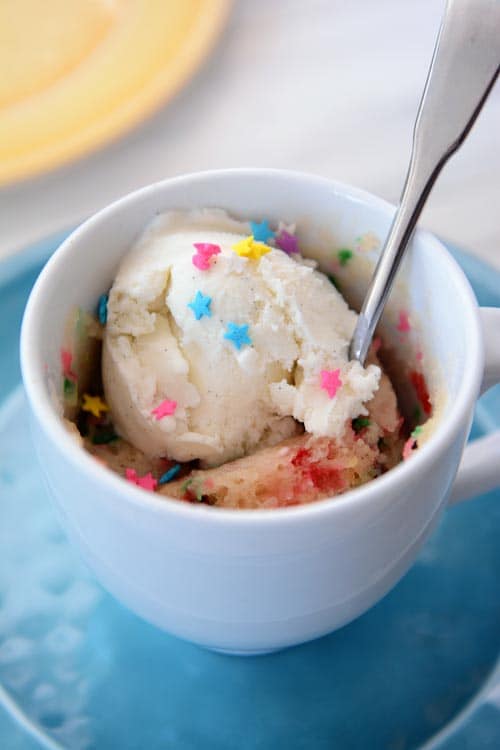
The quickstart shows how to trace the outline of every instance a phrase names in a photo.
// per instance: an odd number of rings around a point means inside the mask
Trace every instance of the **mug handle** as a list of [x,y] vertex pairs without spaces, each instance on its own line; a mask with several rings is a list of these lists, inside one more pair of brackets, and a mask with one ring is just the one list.
[[[500,485],[500,430],[472,442],[466,447],[451,493],[449,504],[452,505],[475,496],[491,491]],[[493,308],[485,307],[480,309],[485,349],[485,366],[480,395],[496,384],[500,382],[500,308]]]

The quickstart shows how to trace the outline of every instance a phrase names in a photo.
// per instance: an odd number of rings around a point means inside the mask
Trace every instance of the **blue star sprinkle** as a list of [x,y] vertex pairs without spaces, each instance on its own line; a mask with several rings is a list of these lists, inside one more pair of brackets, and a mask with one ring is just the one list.
[[180,464],[176,464],[173,466],[161,476],[158,482],[161,485],[169,482],[175,478],[179,473],[181,469]]
[[100,296],[98,303],[98,318],[101,325],[105,325],[107,321],[107,309],[109,294],[104,294]]
[[251,345],[252,341],[248,334],[248,330],[249,326],[247,324],[239,326],[229,321],[227,325],[227,330],[223,338],[231,341],[239,351],[244,345]]
[[260,224],[256,222],[250,221],[250,223],[252,234],[255,240],[260,242],[267,243],[269,239],[273,238],[276,234],[270,229],[268,220],[263,220]]
[[196,320],[200,320],[203,316],[210,317],[212,314],[210,309],[210,305],[212,300],[210,296],[205,296],[198,290],[193,301],[186,305],[193,310]]

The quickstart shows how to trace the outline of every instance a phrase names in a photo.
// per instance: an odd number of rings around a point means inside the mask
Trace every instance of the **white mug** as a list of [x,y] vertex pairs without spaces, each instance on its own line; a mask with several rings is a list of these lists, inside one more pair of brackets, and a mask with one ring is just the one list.
[[98,464],[68,436],[57,410],[49,382],[59,379],[59,352],[68,311],[76,304],[90,311],[111,284],[118,264],[146,224],[158,213],[174,208],[219,207],[238,217],[302,222],[312,232],[320,227],[334,233],[341,245],[351,245],[357,235],[368,230],[385,237],[395,208],[365,192],[321,178],[283,171],[242,169],[195,174],[164,181],[124,197],[85,222],[58,249],[43,270],[31,294],[23,322],[21,352],[23,379],[31,407],[36,451],[67,532],[104,587],[140,616],[173,634],[211,648],[239,654],[260,653],[304,642],[343,626],[378,601],[408,569],[448,503],[455,480],[455,500],[500,484],[500,434],[484,438],[467,450],[463,467],[456,478],[479,392],[500,379],[500,309],[481,310],[461,269],[438,240],[422,230],[416,233],[402,272],[409,284],[409,310],[421,318],[426,340],[445,375],[447,397],[440,423],[431,438],[405,462],[375,480],[344,495],[301,506],[272,510],[229,510],[165,499],[137,488]]

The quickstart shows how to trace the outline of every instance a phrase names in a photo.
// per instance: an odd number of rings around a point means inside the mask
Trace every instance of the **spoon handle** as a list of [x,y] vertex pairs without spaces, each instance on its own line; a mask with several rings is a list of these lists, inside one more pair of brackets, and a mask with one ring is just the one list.
[[500,70],[500,0],[448,0],[415,123],[411,159],[399,205],[369,286],[351,343],[350,357],[364,363],[371,340],[391,289],[399,265],[423,207],[435,181],[445,163],[465,140],[489,93]]

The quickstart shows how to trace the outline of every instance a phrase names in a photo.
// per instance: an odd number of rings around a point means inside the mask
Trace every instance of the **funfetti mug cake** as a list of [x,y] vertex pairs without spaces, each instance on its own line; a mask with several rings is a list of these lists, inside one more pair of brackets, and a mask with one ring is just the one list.
[[[465,275],[436,238],[417,231],[366,366],[349,361],[347,351],[360,303],[394,208],[362,191],[322,178],[271,170],[231,170],[184,176],[153,185],[118,201],[84,223],[62,244],[41,273],[26,307],[21,344],[23,378],[32,411],[34,445],[65,528],[104,586],[139,615],[170,632],[209,647],[249,655],[300,643],[335,629],[356,617],[384,595],[406,571],[443,513],[459,465],[483,377],[485,387],[500,379],[499,312],[479,310]],[[478,461],[459,477],[455,492],[463,496],[485,476],[491,485],[499,479],[487,444]]]
[[[71,313],[74,328],[61,351],[63,397],[67,400],[66,417],[74,419],[82,445],[102,463],[141,488],[186,501],[228,508],[277,508],[334,496],[374,479],[411,455],[423,426],[403,419],[393,387],[376,354],[383,342],[377,338],[367,367],[348,359],[348,346],[357,318],[335,286],[336,279],[317,270],[317,263],[302,256],[294,225],[272,227],[267,220],[243,222],[231,218],[224,211],[211,209],[188,212],[169,212],[156,217],[122,261],[109,292],[98,299],[93,318],[87,310]],[[423,376],[413,383],[422,421],[431,414],[431,408]],[[400,311],[396,330],[407,334],[411,328],[406,310]],[[342,265],[350,263],[354,252],[344,247],[335,254]]]

